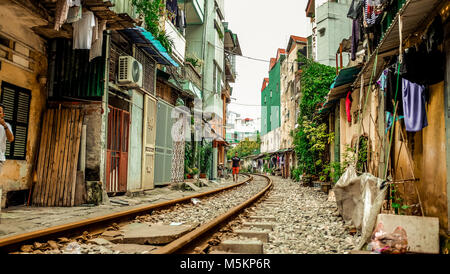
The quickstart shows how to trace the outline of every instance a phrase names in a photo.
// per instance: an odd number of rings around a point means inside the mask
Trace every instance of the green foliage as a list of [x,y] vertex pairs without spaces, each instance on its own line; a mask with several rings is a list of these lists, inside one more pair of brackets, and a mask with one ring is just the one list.
[[335,77],[335,71],[332,67],[320,64],[308,59],[299,53],[298,57],[298,61],[304,64],[301,67],[302,72],[301,77],[301,89],[300,114],[298,120],[299,127],[293,132],[295,151],[298,156],[299,164],[298,170],[294,174],[309,174],[319,176],[324,180],[328,175],[325,169],[328,164],[326,161],[326,147],[334,139],[334,133],[328,133],[327,125],[317,114],[318,110],[323,103],[328,92],[329,88]]
[[195,175],[199,173],[199,169],[194,167],[193,169],[192,167],[192,174]]
[[212,142],[205,142],[199,147],[200,151],[200,173],[209,174],[210,172],[211,165],[212,159]]
[[403,200],[404,201],[401,197],[401,195],[398,191],[395,184],[392,184],[390,187],[390,195],[389,200],[393,201],[392,202],[391,205],[394,210],[396,214],[404,215],[407,214],[407,210],[411,207],[409,205],[403,204]]
[[257,142],[259,141],[251,141],[247,139],[245,139],[237,144],[237,146],[227,151],[227,158],[230,159],[234,156],[236,152],[238,153],[238,157],[243,157],[255,154],[258,154],[260,150],[260,143]]
[[367,154],[368,146],[368,138],[363,136],[361,136],[359,140],[358,160],[357,163],[357,170],[361,172],[365,172],[369,169],[367,169],[368,152]]
[[302,175],[302,171],[298,168],[294,168],[296,169],[293,169],[291,175],[292,173],[292,176],[293,180],[297,182],[300,181],[300,176]]
[[172,42],[165,32],[159,28],[159,21],[164,11],[164,4],[162,0],[155,0],[151,1],[147,0],[132,0],[132,4],[136,7],[136,11],[144,17],[145,24],[145,28],[154,36],[169,53],[172,53],[173,40]]
[[192,143],[190,142],[185,142],[185,153],[184,170],[185,174],[193,174],[190,172],[191,166],[192,168],[195,164],[194,154],[192,151]]
[[260,145],[261,144],[261,140],[260,133],[261,132],[257,131],[256,142]]
[[335,183],[337,182],[345,170],[341,164],[340,162],[330,162],[329,164],[325,165],[322,176],[321,176],[320,180],[323,181],[327,180],[329,178]]

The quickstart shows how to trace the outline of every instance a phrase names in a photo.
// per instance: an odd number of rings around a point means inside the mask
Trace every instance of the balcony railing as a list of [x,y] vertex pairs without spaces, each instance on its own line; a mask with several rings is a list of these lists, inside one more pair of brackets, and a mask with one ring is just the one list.
[[181,64],[183,64],[185,57],[186,41],[182,34],[178,31],[176,27],[168,20],[166,20],[165,23],[165,27],[166,33],[168,36],[173,42],[172,54],[175,59]]

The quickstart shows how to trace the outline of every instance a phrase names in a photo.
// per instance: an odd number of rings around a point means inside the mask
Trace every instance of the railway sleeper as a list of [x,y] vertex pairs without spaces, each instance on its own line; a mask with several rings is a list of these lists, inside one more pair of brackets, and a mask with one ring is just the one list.
[[262,229],[273,230],[274,223],[258,222],[243,222],[242,226],[243,225],[245,227],[253,227]]
[[[222,241],[220,245],[213,251],[211,252],[218,251],[223,251],[228,253],[247,254],[263,254],[263,244],[264,243],[259,240],[224,240],[226,241]],[[216,253],[211,253],[214,254],[218,254]]]

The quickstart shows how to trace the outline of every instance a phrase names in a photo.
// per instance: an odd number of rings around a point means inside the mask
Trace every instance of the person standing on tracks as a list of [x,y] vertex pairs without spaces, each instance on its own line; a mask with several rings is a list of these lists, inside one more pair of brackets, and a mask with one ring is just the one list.
[[241,159],[238,157],[238,153],[236,152],[234,157],[230,160],[232,160],[232,167],[233,181],[236,182],[237,182],[239,172],[240,164]]
[[5,116],[4,111],[4,106],[0,104],[0,173],[1,175],[2,168],[6,160],[5,156],[6,148],[6,141],[12,142],[14,141],[14,137],[11,126],[9,123],[5,122],[4,117]]

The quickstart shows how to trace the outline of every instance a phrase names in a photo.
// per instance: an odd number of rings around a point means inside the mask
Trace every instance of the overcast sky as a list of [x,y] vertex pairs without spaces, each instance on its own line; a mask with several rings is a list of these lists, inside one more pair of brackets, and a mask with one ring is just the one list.
[[228,109],[235,112],[240,113],[242,118],[255,118],[260,117],[260,99],[262,83],[264,77],[268,77],[269,61],[271,57],[276,57],[277,48],[286,48],[290,35],[305,37],[311,35],[311,27],[309,21],[305,14],[307,0],[225,0],[225,21],[229,22],[229,29],[238,35],[238,37],[243,55],[254,58],[267,60],[267,62],[256,61],[241,57],[237,57],[236,69],[238,74],[236,82],[231,84],[233,88],[232,98],[236,98],[236,100],[232,99]]

